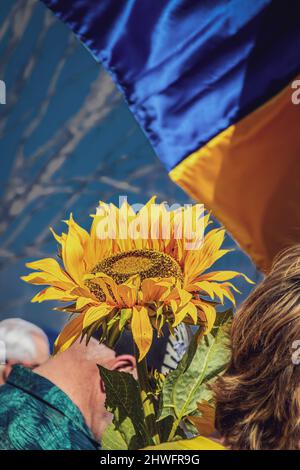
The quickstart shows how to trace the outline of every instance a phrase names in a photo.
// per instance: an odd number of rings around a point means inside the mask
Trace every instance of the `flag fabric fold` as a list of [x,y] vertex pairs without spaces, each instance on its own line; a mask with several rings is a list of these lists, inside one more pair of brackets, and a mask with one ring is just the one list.
[[267,271],[274,256],[281,248],[300,240],[300,214],[296,206],[300,197],[300,186],[297,180],[300,173],[300,133],[298,129],[300,106],[293,105],[291,84],[300,74],[300,4],[295,0],[288,2],[265,0],[162,0],[154,2],[149,0],[42,0],[63,21],[70,27],[98,61],[107,69],[123,93],[133,114],[148,137],[157,155],[170,173],[170,177],[196,199],[206,204],[252,257],[260,268]]

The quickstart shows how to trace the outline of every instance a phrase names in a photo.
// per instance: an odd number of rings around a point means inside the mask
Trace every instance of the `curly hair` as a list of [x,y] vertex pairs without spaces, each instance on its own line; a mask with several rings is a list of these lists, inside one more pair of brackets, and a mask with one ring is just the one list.
[[295,359],[295,347],[300,343],[300,244],[281,253],[274,262],[270,273],[256,288],[242,305],[234,318],[230,333],[231,359],[223,376],[219,377],[213,387],[216,403],[216,428],[224,439],[225,445],[232,449],[256,450],[261,449],[300,449],[300,366]]

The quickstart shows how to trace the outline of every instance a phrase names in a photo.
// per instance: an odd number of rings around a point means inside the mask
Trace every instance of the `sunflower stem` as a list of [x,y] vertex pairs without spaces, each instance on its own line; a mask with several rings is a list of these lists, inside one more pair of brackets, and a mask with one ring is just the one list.
[[141,399],[143,407],[145,419],[146,426],[150,435],[153,440],[154,444],[160,444],[160,439],[157,427],[155,406],[153,401],[151,384],[150,384],[146,357],[140,361],[138,360],[139,356],[136,346],[134,346],[135,355],[136,359],[138,380],[141,391]]
[[121,333],[119,330],[118,325],[113,329],[113,330],[109,336],[109,337],[106,343],[106,346],[112,349],[114,349],[115,346],[120,337]]

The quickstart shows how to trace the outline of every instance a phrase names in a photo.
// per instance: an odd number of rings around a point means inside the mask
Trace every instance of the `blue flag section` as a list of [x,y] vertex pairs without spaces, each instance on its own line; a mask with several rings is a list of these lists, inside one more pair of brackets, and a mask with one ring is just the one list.
[[211,0],[205,1],[183,0],[152,1],[146,0],[104,0],[97,2],[90,0],[43,0],[72,30],[110,72],[122,90],[132,111],[149,138],[159,157],[169,170],[173,169],[179,162],[212,139],[216,135],[233,124],[280,91],[300,70],[300,39],[299,16],[292,8],[287,8],[282,2],[267,0]]

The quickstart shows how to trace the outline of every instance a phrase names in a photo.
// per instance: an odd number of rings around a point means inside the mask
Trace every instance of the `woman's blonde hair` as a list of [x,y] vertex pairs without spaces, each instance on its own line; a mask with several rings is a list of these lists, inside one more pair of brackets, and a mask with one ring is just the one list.
[[253,291],[234,317],[230,335],[232,357],[224,375],[218,379],[214,386],[216,405],[216,427],[224,439],[227,446],[233,449],[300,449],[300,365],[296,359],[297,353],[296,346],[300,352],[300,244],[283,252],[277,257],[269,274]]

